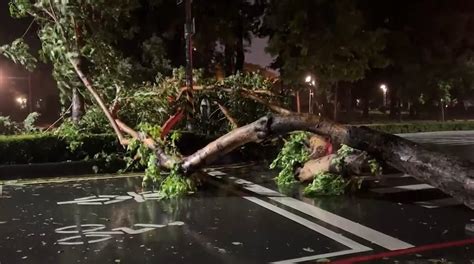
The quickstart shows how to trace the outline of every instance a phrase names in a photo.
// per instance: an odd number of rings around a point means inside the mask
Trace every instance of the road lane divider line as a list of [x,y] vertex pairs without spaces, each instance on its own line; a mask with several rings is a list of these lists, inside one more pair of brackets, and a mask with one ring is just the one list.
[[279,203],[303,213],[317,219],[336,227],[347,232],[364,239],[389,250],[397,250],[415,247],[411,244],[368,227],[335,214],[320,208],[290,197],[285,196],[278,192],[246,180],[230,176],[227,178],[244,189],[266,197],[269,199]]

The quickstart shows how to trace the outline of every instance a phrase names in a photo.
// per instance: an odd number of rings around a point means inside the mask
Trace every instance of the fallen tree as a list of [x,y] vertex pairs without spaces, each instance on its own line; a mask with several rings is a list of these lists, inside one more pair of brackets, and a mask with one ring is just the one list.
[[[189,175],[233,150],[249,142],[260,142],[270,137],[287,134],[292,131],[308,131],[316,134],[329,136],[335,144],[344,144],[357,149],[365,151],[396,169],[409,174],[421,181],[427,183],[456,198],[470,208],[474,210],[474,164],[452,156],[426,149],[415,143],[400,137],[380,132],[361,126],[345,126],[328,121],[315,116],[301,115],[267,115],[248,125],[238,128],[219,138],[193,154],[176,161],[180,169],[185,175]],[[161,165],[168,167],[170,158],[165,155],[161,149],[156,147],[157,156]]]

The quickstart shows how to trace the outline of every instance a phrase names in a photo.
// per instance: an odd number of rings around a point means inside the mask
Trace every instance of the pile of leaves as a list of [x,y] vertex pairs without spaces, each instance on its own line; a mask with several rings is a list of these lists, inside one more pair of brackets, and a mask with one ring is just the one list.
[[316,175],[313,180],[310,184],[306,186],[303,192],[305,196],[331,196],[344,194],[345,189],[348,183],[342,176],[333,174],[328,172],[324,172]]
[[[287,189],[289,185],[297,183],[294,174],[296,167],[301,166],[308,161],[310,157],[310,153],[307,142],[309,135],[307,132],[298,132],[292,134],[286,142],[275,160],[271,163],[270,168],[273,169],[277,168],[281,170],[275,179],[277,184],[280,188]],[[315,175],[311,183],[305,187],[303,193],[307,196],[317,196],[340,195],[344,193],[348,186],[355,181],[357,185],[355,189],[359,189],[361,182],[351,178],[347,178],[342,175],[338,175],[328,172],[322,172]],[[344,172],[346,165],[346,158],[358,151],[346,145],[342,145],[336,154],[335,158],[331,161],[332,165],[336,167],[338,171]],[[379,163],[374,159],[367,161],[372,175],[377,175],[381,174],[382,169]]]
[[294,175],[294,171],[296,167],[305,163],[309,158],[310,153],[307,147],[306,142],[308,138],[308,133],[304,132],[299,132],[292,134],[288,140],[286,140],[284,145],[277,157],[271,164],[269,168],[273,169],[277,168],[281,170],[276,178],[275,177],[276,182],[279,186],[291,184],[296,182]]

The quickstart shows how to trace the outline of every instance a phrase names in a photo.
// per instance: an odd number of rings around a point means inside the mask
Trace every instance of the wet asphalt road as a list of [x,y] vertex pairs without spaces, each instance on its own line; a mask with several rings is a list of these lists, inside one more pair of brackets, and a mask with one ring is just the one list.
[[[213,178],[203,189],[190,197],[157,202],[155,193],[142,190],[139,177],[130,177],[28,184],[11,182],[0,186],[0,264],[19,263],[253,263],[280,262],[285,263],[326,261],[330,259],[337,263],[431,263],[436,260],[442,263],[471,263],[474,259],[474,234],[465,229],[474,223],[474,213],[442,193],[403,175],[394,175],[382,181],[370,183],[366,192],[338,197],[323,197],[312,199],[302,197],[299,189],[278,190],[271,178],[276,174],[262,167],[255,166],[243,168],[209,171]],[[446,152],[473,160],[474,132],[441,133],[406,135],[406,137]]]

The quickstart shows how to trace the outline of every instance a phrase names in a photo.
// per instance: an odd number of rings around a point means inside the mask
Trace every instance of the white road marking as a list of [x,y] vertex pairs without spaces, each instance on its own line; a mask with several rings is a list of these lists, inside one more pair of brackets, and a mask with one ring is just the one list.
[[407,191],[424,190],[430,189],[434,189],[436,188],[432,186],[427,184],[415,184],[411,185],[406,185],[390,187],[382,188],[377,188],[371,189],[371,191],[376,193],[383,194],[387,194],[403,192]]
[[99,198],[115,198],[119,195],[98,195]]
[[283,216],[308,228],[329,238],[343,245],[359,252],[370,251],[372,249],[345,237],[342,235],[330,230],[315,223],[285,210],[270,203],[264,201],[255,197],[248,196],[244,196],[243,198],[265,208]]
[[99,202],[81,202],[76,204],[80,205],[103,205],[103,203]]
[[290,207],[315,218],[337,227],[345,231],[353,234],[389,250],[399,250],[414,247],[414,245],[405,242],[358,223],[345,218],[309,204],[290,197],[270,197],[270,199],[274,200],[286,206]]
[[127,192],[127,194],[131,196],[136,200],[134,201],[140,202],[140,203],[145,201],[142,195],[140,195],[134,192]]
[[113,200],[107,201],[102,204],[106,205],[116,203],[123,202],[123,200],[120,200],[116,199],[118,200]]
[[122,227],[118,228],[111,229],[114,231],[123,231],[124,233],[134,235],[144,233],[155,229],[153,228],[144,228],[135,230],[127,227]]
[[348,249],[350,250],[345,250],[328,253],[310,256],[292,259],[285,260],[273,262],[270,263],[277,264],[287,264],[294,263],[303,262],[321,259],[339,256],[358,253],[362,252],[356,249]]
[[429,209],[442,207],[458,205],[462,204],[462,203],[453,198],[445,198],[443,199],[438,199],[434,200],[424,201],[415,202],[415,204],[416,204]]
[[123,235],[124,233],[120,231],[97,231],[95,232],[88,232],[85,234],[100,235]]
[[80,227],[76,225],[73,225],[59,228],[55,229],[55,233],[64,234],[79,234],[77,233],[81,232],[77,229],[80,228],[82,233],[83,231],[84,233],[89,232],[93,232],[105,229],[105,225],[99,224],[84,224],[80,225]]
[[153,228],[161,228],[166,227],[166,225],[152,224],[136,224],[133,226],[138,227]]
[[62,202],[57,202],[58,205],[72,204],[76,204],[79,202],[77,201],[64,201]]
[[184,222],[180,221],[176,221],[174,222],[168,223],[168,226],[181,226],[185,224]]
[[390,250],[396,250],[414,247],[414,245],[405,242],[355,222],[330,212],[293,198],[284,196],[280,193],[265,187],[257,185],[249,181],[230,176],[229,179],[240,185],[245,189],[261,195],[265,195],[270,199],[320,220],[345,231],[367,240],[373,243]]
[[78,201],[87,200],[95,198],[96,198],[98,197],[94,195],[94,196],[81,197],[81,198],[74,199],[74,201]]

